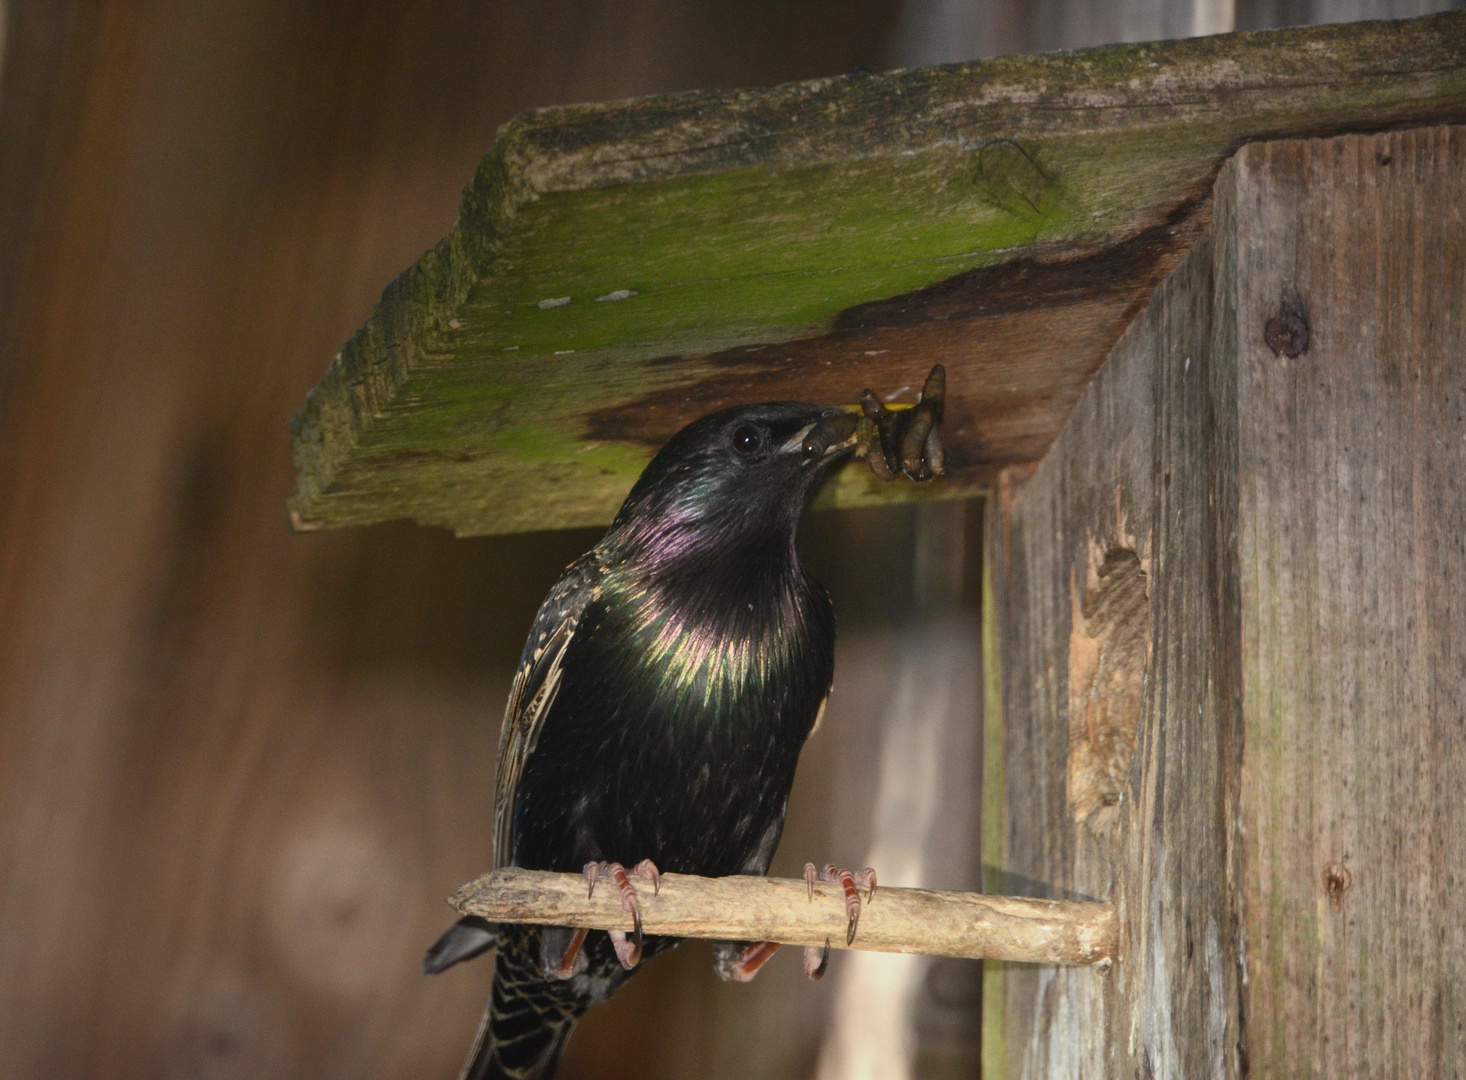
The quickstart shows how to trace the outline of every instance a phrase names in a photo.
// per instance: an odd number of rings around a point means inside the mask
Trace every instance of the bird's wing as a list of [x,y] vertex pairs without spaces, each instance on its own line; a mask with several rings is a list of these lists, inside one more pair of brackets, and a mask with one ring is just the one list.
[[512,864],[512,831],[514,808],[521,774],[558,691],[562,674],[562,661],[586,607],[599,591],[602,569],[594,550],[573,563],[547,596],[536,617],[519,668],[512,685],[501,730],[494,805],[494,868]]

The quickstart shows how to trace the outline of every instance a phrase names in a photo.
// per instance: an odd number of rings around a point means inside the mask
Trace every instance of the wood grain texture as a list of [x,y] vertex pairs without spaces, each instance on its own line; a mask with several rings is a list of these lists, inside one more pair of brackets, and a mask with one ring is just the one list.
[[835,503],[905,498],[988,483],[1002,465],[1040,457],[1092,372],[1205,222],[1205,194],[1224,156],[1247,138],[1381,127],[1461,115],[1466,103],[1466,17],[1444,15],[1404,24],[1365,24],[1123,47],[837,79],[731,94],[710,93],[535,112],[506,127],[469,186],[456,230],[388,289],[372,318],[341,352],[296,418],[294,522],[303,528],[407,517],[475,533],[606,522],[655,445],[684,423],[716,406],[777,397],[845,402],[864,385],[895,392],[936,359],[949,367],[948,443],[952,481],[943,489],[888,488],[850,469],[832,489]]
[[[882,4],[543,3],[440,0],[307,4],[274,0],[135,0],[91,3],[8,2],[0,267],[0,989],[0,1077],[453,1078],[487,994],[487,963],[424,980],[420,952],[454,917],[442,898],[488,862],[495,725],[535,606],[566,563],[596,540],[586,532],[469,542],[402,525],[292,537],[280,511],[291,485],[287,423],[330,353],[367,316],[383,282],[451,227],[462,186],[501,121],[532,105],[715,85],[782,82],[877,62],[885,16]],[[830,999],[804,980],[795,956],[775,960],[754,987],[723,987],[704,952],[692,945],[658,962],[585,1023],[561,1077],[808,1076]],[[858,857],[864,821],[831,777],[861,777],[862,747],[879,720],[893,629],[880,607],[903,602],[900,565],[911,557],[906,510],[810,520],[811,563],[831,587],[841,614],[840,688],[802,766],[786,841],[793,865]],[[866,599],[884,571],[896,584]]]
[[[1114,940],[1114,908],[1102,902],[1046,900],[909,888],[880,888],[862,906],[855,940],[846,945],[847,918],[843,893],[837,884],[818,882],[810,893],[804,880],[743,876],[708,878],[665,873],[656,890],[636,879],[644,930],[650,934],[723,940],[751,940],[922,955],[1084,965],[1104,964],[1111,959]],[[459,911],[497,922],[533,923],[630,932],[633,923],[609,881],[589,894],[584,876],[508,868],[495,871],[463,886],[450,901]]]
[[[990,977],[984,1008],[996,1012],[988,1068],[1007,1077],[1240,1076],[1238,920],[1228,823],[1234,814],[1238,754],[1236,590],[1227,506],[1235,504],[1235,426],[1217,403],[1233,399],[1234,363],[1227,304],[1230,165],[1218,182],[1216,223],[1123,337],[1033,477],[1005,485],[994,504],[989,548],[999,622],[1006,765],[1005,836],[986,834],[1007,872],[988,887],[1045,896],[1111,898],[1120,912],[1119,961],[1106,979],[1087,972],[1010,965]],[[1109,799],[1073,800],[1071,703],[1129,720],[1134,748]],[[1133,674],[1076,692],[1070,673],[1103,666],[1077,663],[1070,646],[1094,647],[1089,618],[1117,566],[1130,567],[1130,590],[1143,587],[1147,603],[1126,608],[1109,631],[1121,640],[1149,642],[1127,654],[1143,671],[1138,696]]]
[[[1119,961],[1106,984],[1075,972],[1007,967],[985,1003],[1003,1010],[1001,1067],[1009,1076],[1450,1076],[1463,1059],[1461,876],[1466,654],[1461,650],[1466,404],[1462,304],[1466,297],[1466,138],[1458,127],[1246,146],[1218,177],[1213,227],[1121,341],[1033,478],[999,492],[990,552],[1001,614],[1008,888],[1028,881],[1039,894],[1110,897],[1120,911]],[[1152,639],[1129,778],[1113,808],[1098,800],[1077,822],[1072,773],[1073,707],[1091,708],[1093,687],[1077,698],[1069,678],[1092,669],[1087,605],[1130,552],[1147,578]],[[1268,323],[1286,312],[1308,323],[1308,350],[1291,359],[1268,346]],[[1114,705],[1129,699],[1128,680],[1118,679]]]
[[[1246,827],[1247,1047],[1254,1076],[1458,1078],[1466,1065],[1466,655],[1466,174],[1466,129],[1440,127],[1328,141],[1275,143],[1246,148],[1237,158],[1240,532],[1245,740],[1242,802]],[[1285,303],[1307,313],[1309,349],[1293,360],[1273,354],[1262,331]]]

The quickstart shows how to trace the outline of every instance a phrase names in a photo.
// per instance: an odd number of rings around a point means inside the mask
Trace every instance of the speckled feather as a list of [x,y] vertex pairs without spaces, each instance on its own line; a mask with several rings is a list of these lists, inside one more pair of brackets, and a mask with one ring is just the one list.
[[[589,860],[635,864],[648,857],[664,871],[710,875],[765,872],[779,838],[799,753],[830,691],[835,627],[827,594],[800,568],[793,539],[808,496],[834,455],[813,459],[801,451],[801,435],[829,411],[806,405],[776,404],[730,410],[700,420],[673,437],[646,469],[602,542],[568,568],[537,614],[512,688],[504,722],[495,797],[495,864],[577,873]],[[552,1075],[576,1018],[628,979],[603,932],[585,939],[586,968],[563,981],[549,976],[570,940],[569,932],[554,928],[500,927],[494,992],[464,1077],[546,1078]],[[759,454],[745,454],[730,441],[753,425],[761,433]],[[647,938],[646,956],[673,946],[674,939]]]

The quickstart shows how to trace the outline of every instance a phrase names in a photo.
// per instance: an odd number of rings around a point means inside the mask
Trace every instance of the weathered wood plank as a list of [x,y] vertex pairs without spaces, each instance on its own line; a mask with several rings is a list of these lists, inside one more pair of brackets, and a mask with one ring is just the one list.
[[[949,494],[989,482],[1001,466],[1040,457],[1109,347],[1205,224],[1208,185],[1225,156],[1247,139],[1391,126],[1466,115],[1466,16],[1445,15],[1399,24],[1361,24],[1095,50],[809,82],[760,91],[693,94],[532,112],[506,127],[467,190],[458,227],[395,283],[313,392],[295,423],[298,528],[407,517],[477,533],[605,522],[657,442],[690,418],[719,405],[773,396],[840,401],[940,360],[951,373]],[[915,495],[847,470],[831,496],[841,503]]]
[[[1239,330],[1240,533],[1245,738],[1243,802],[1246,823],[1247,1043],[1253,1075],[1307,1077],[1460,1077],[1466,1049],[1466,618],[1466,130],[1455,126],[1318,142],[1283,142],[1247,148],[1238,158],[1237,314]],[[1288,304],[1306,314],[1308,351],[1291,360],[1268,349],[1263,329]]]
[[1218,177],[1213,226],[1122,339],[1034,476],[996,499],[991,571],[1000,583],[1007,891],[1114,899],[1120,913],[1120,959],[1105,984],[1076,972],[1009,966],[993,978],[985,1006],[1001,1010],[1002,1055],[992,1070],[1014,1076],[1445,1076],[1466,1059],[1461,990],[1466,984],[1466,809],[1459,794],[1466,783],[1466,544],[1466,130],[1444,127],[1244,147]]
[[[997,1075],[1091,1077],[1236,1075],[1236,913],[1229,899],[1225,822],[1236,793],[1222,764],[1235,756],[1235,707],[1227,689],[1235,684],[1235,584],[1226,567],[1227,516],[1206,509],[1226,502],[1235,431],[1212,403],[1227,396],[1234,369],[1225,331],[1226,251],[1207,235],[1120,341],[1035,474],[994,501],[993,576],[1001,580],[1000,641],[1007,772],[1006,892],[1114,899],[1120,912],[1120,959],[1109,977],[1014,965],[994,974],[984,1006],[1001,1026],[1002,1059],[987,1059]],[[1231,209],[1219,195],[1218,229],[1226,229]]]

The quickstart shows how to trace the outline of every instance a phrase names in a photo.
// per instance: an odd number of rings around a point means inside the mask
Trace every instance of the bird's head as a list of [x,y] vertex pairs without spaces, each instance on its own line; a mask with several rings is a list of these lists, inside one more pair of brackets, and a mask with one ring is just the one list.
[[836,409],[799,403],[772,403],[727,409],[699,419],[675,434],[649,463],[625,501],[605,542],[629,553],[671,558],[706,550],[714,552],[733,545],[790,539],[819,478],[854,446],[855,416]]

